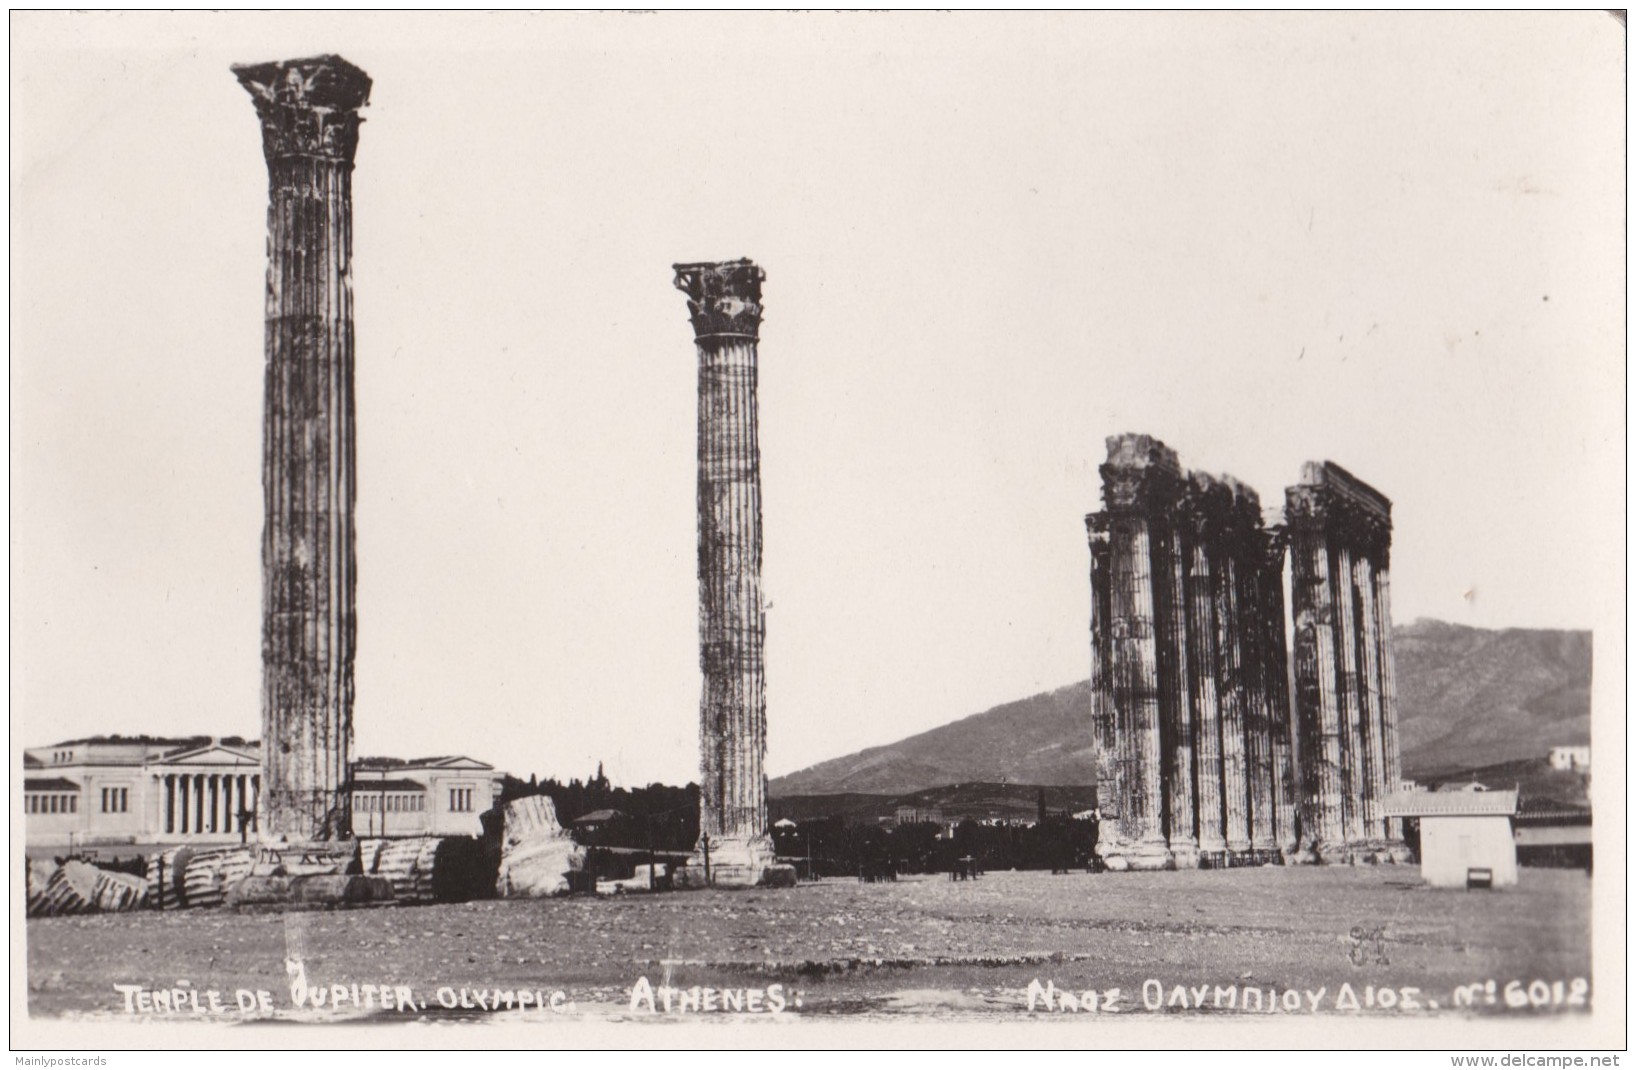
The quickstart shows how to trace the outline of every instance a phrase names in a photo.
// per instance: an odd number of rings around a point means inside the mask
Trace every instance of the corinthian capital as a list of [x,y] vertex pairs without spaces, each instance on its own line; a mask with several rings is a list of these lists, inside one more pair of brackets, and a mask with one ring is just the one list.
[[356,149],[360,119],[356,111],[367,104],[372,82],[365,72],[338,56],[323,56],[258,64],[233,65],[232,71],[251,96],[262,124],[265,157],[270,161],[291,156],[317,157],[351,163]]
[[680,264],[674,265],[676,287],[687,295],[690,315],[697,339],[701,341],[717,337],[734,337],[757,341],[761,319],[761,286],[766,273],[748,258],[729,262]]

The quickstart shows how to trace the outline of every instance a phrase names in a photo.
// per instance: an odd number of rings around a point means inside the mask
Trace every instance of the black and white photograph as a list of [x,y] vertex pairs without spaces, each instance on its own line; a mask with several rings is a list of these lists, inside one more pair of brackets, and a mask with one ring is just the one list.
[[10,17],[10,562],[11,1048],[50,1056],[123,1049],[803,1047],[1352,1050],[1553,1051],[1611,1060],[1626,1048],[1626,21],[1624,12],[11,12]]

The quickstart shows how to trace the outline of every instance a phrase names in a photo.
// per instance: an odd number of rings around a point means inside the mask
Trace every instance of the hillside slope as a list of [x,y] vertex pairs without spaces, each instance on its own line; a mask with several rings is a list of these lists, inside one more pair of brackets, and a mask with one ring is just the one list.
[[[1404,775],[1414,777],[1544,756],[1553,745],[1589,743],[1590,723],[1591,636],[1589,632],[1522,629],[1488,630],[1419,619],[1394,630]],[[899,796],[961,781],[1082,786],[1095,782],[1088,717],[1089,684],[1082,682],[992,708],[893,743],[827,761],[770,781],[770,793],[779,797],[858,793]]]
[[896,796],[948,784],[970,781],[1083,786],[1094,782],[1094,766],[1087,721],[1089,685],[1085,682],[1018,700],[893,743],[833,759],[770,781],[769,790],[775,797],[856,792]]

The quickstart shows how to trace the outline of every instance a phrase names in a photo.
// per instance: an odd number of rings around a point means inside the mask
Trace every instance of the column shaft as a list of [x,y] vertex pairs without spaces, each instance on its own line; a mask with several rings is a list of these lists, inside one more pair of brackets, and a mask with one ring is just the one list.
[[1268,702],[1269,720],[1268,730],[1272,745],[1275,842],[1287,856],[1298,848],[1295,817],[1298,792],[1293,760],[1284,588],[1284,548],[1280,541],[1272,548],[1262,573]]
[[1360,553],[1354,559],[1354,582],[1358,600],[1361,717],[1366,763],[1366,773],[1362,802],[1366,839],[1373,841],[1385,840],[1386,836],[1382,812],[1382,801],[1388,790],[1385,775],[1384,721],[1381,690],[1381,651],[1373,565],[1368,556]]
[[1269,853],[1275,846],[1272,823],[1272,759],[1267,696],[1264,607],[1262,601],[1262,559],[1261,536],[1258,531],[1246,538],[1239,564],[1241,610],[1240,617],[1243,646],[1243,672],[1246,688],[1245,714],[1247,793],[1249,808],[1249,834],[1252,850]]
[[1217,664],[1215,602],[1210,553],[1204,539],[1199,537],[1192,542],[1190,575],[1188,579],[1190,601],[1188,654],[1193,685],[1198,831],[1200,852],[1218,853],[1226,849],[1225,824],[1222,807],[1222,761],[1221,726],[1217,681]]
[[762,657],[764,630],[759,578],[761,551],[753,345],[729,344],[701,353],[699,429],[700,433],[699,538],[704,685],[701,725],[707,765],[702,769],[713,789],[706,793],[711,825],[722,838],[765,836],[765,805],[759,773],[764,753],[765,702]]
[[1154,542],[1153,580],[1159,681],[1162,717],[1161,726],[1162,824],[1168,845],[1180,865],[1196,865],[1198,841],[1194,797],[1194,761],[1191,692],[1187,653],[1187,553],[1179,527],[1162,520]]
[[[1384,767],[1383,773],[1387,792],[1395,792],[1401,789],[1402,771],[1398,732],[1395,674],[1395,660],[1390,602],[1390,577],[1388,564],[1383,560],[1375,570],[1377,630],[1381,643],[1380,657]],[[1401,819],[1388,818],[1384,825],[1386,836],[1393,841],[1400,841],[1402,837]]]
[[1329,548],[1321,530],[1295,530],[1291,547],[1295,625],[1294,645],[1296,700],[1300,732],[1302,849],[1333,850],[1344,847],[1341,722],[1333,625],[1334,607]]
[[1366,840],[1363,803],[1368,779],[1367,754],[1361,705],[1362,683],[1358,660],[1358,604],[1353,574],[1353,554],[1350,547],[1343,543],[1333,546],[1335,568],[1334,585],[1336,600],[1334,623],[1341,711],[1342,767],[1344,802],[1344,831],[1348,846],[1359,845]]
[[1097,789],[1097,805],[1105,820],[1115,817],[1121,790],[1118,779],[1118,743],[1112,698],[1111,639],[1109,624],[1111,583],[1108,540],[1105,534],[1092,531],[1090,540],[1091,562],[1091,632],[1092,654],[1090,688],[1091,713]]
[[366,104],[371,82],[363,72],[334,56],[233,68],[259,112],[269,179],[264,449],[262,758],[268,787],[267,833],[299,841],[349,837],[350,817],[344,792],[353,728],[356,575],[354,517],[356,496],[351,177],[359,120],[356,110]]
[[1245,714],[1246,695],[1241,648],[1242,628],[1238,603],[1237,564],[1228,546],[1218,545],[1219,555],[1212,570],[1215,588],[1218,670],[1218,694],[1221,704],[1222,757],[1222,792],[1227,848],[1233,852],[1245,852],[1249,847],[1248,799]]
[[1112,582],[1113,694],[1123,748],[1121,781],[1125,791],[1120,808],[1120,837],[1133,843],[1162,846],[1165,841],[1161,824],[1161,717],[1158,689],[1151,546],[1147,519],[1136,515],[1116,515],[1110,522]]
[[714,865],[733,882],[755,882],[773,858],[767,818],[765,777],[766,721],[764,666],[765,621],[761,588],[762,543],[757,389],[761,283],[765,274],[748,260],[727,263],[676,265],[676,285],[688,295],[698,355],[698,454],[697,497],[702,689],[700,713],[701,769],[700,854],[708,836]]

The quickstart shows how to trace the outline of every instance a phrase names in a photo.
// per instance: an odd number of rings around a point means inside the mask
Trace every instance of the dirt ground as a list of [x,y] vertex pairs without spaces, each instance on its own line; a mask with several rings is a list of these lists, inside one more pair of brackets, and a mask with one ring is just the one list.
[[1580,1009],[1590,996],[1590,881],[1583,872],[1525,869],[1519,887],[1488,892],[1432,890],[1422,885],[1413,866],[1101,874],[991,873],[971,883],[926,876],[879,884],[832,879],[787,890],[717,891],[474,903],[277,915],[196,910],[29,920],[27,924],[30,1014],[40,1016],[155,1018],[226,1021],[585,1017],[609,1019],[721,1014],[910,1015],[987,1019],[997,1015],[1098,1013],[1285,1014],[1558,1014]]

